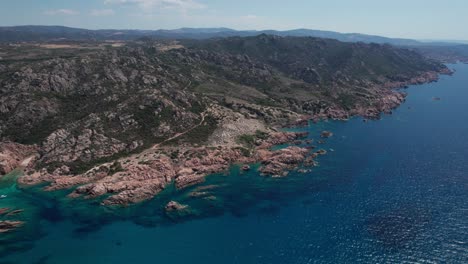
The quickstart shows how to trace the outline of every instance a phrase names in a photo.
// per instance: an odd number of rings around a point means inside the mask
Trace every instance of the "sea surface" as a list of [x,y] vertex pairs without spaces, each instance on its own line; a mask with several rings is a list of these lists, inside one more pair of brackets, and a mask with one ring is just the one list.
[[[409,87],[407,101],[390,115],[383,116],[381,120],[364,122],[362,118],[354,118],[346,122],[324,122],[296,130],[310,131],[310,137],[318,141],[321,130],[330,130],[335,134],[319,147],[327,150],[328,154],[318,159],[320,165],[304,175],[293,171],[287,178],[274,179],[260,176],[254,170],[243,174],[236,165],[227,173],[209,176],[203,191],[198,186],[182,191],[169,188],[157,198],[139,205],[119,209],[98,207],[96,201],[72,200],[65,197],[69,191],[43,193],[39,187],[23,189],[16,186],[14,179],[22,174],[17,170],[0,181],[0,194],[9,195],[0,201],[0,207],[24,208],[25,212],[15,218],[29,222],[18,232],[0,235],[0,263],[34,264],[121,263],[180,263],[227,264],[272,263],[468,263],[468,64],[448,65],[457,71],[453,76],[442,76],[440,82]],[[191,215],[165,215],[163,208],[165,204],[172,199],[191,206]],[[198,197],[189,196],[192,191],[204,192]]]

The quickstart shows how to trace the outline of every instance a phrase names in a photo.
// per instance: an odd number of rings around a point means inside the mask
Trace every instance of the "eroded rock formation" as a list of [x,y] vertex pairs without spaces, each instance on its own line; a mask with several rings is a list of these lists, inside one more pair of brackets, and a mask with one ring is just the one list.
[[[273,145],[287,143],[307,135],[303,133],[296,133],[279,132],[271,134],[256,147],[251,155],[246,156],[239,147],[189,147],[174,149],[170,148],[154,149],[110,163],[100,165],[80,175],[66,175],[67,170],[63,168],[52,173],[42,170],[24,176],[19,179],[20,184],[32,185],[44,182],[51,183],[44,189],[49,191],[72,188],[79,185],[70,195],[70,197],[98,198],[104,195],[111,195],[101,202],[105,205],[126,204],[134,203],[149,199],[161,192],[167,185],[174,181],[177,188],[182,189],[203,182],[207,175],[227,170],[231,164],[236,163],[246,164],[257,162],[264,163],[260,170],[264,175],[282,175],[288,170],[298,166],[304,161],[309,150],[305,148],[293,147],[277,150],[268,149]],[[172,158],[162,152],[173,151],[178,154],[176,158]]]

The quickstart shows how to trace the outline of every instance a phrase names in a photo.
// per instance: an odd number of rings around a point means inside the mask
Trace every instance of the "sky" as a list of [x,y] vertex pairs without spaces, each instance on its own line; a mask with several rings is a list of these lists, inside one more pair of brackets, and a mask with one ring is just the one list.
[[249,30],[274,29],[281,30],[303,28],[336,31],[346,33],[361,33],[404,38],[440,40],[468,40],[468,0],[321,0],[229,0],[225,1],[205,0],[0,0],[0,26],[25,25],[60,25],[92,29],[174,29],[184,27],[227,27],[235,29]]

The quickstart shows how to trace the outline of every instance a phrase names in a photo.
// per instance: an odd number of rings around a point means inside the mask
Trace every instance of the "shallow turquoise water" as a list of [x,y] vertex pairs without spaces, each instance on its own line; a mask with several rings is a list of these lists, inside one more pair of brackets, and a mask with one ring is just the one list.
[[[320,165],[307,175],[292,174],[286,178],[278,179],[264,178],[253,172],[243,174],[234,166],[228,174],[210,176],[206,185],[219,185],[207,194],[217,196],[216,200],[188,197],[188,191],[178,192],[171,188],[154,200],[134,207],[116,210],[99,208],[85,201],[73,201],[63,198],[66,192],[42,194],[33,189],[19,190],[0,203],[18,204],[31,210],[25,216],[33,219],[19,240],[0,240],[1,263],[212,263],[403,263],[468,263],[468,144],[468,65],[450,65],[458,71],[453,77],[443,76],[439,82],[409,88],[407,102],[393,113],[379,121],[363,122],[359,117],[346,122],[327,122],[313,125],[303,129],[311,132],[311,138],[317,139],[320,132],[325,129],[333,131],[335,135],[320,147],[334,150],[319,159]],[[174,197],[177,201],[190,204],[200,215],[189,220],[169,219],[162,212],[163,205]],[[440,97],[441,101],[434,101],[432,97]]]

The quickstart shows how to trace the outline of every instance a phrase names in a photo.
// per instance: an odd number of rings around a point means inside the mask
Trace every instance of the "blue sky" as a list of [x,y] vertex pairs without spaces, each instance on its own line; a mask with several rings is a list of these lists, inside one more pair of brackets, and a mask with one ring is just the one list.
[[396,37],[423,39],[447,39],[468,40],[468,0],[462,0],[333,0],[291,0],[287,1],[273,0],[233,0],[225,1],[203,0],[55,0],[0,0],[0,26],[37,24],[44,25],[61,25],[94,29],[110,28],[125,29],[171,29],[183,27],[228,27],[238,29],[283,29],[304,28],[328,30],[343,32],[354,32]]

